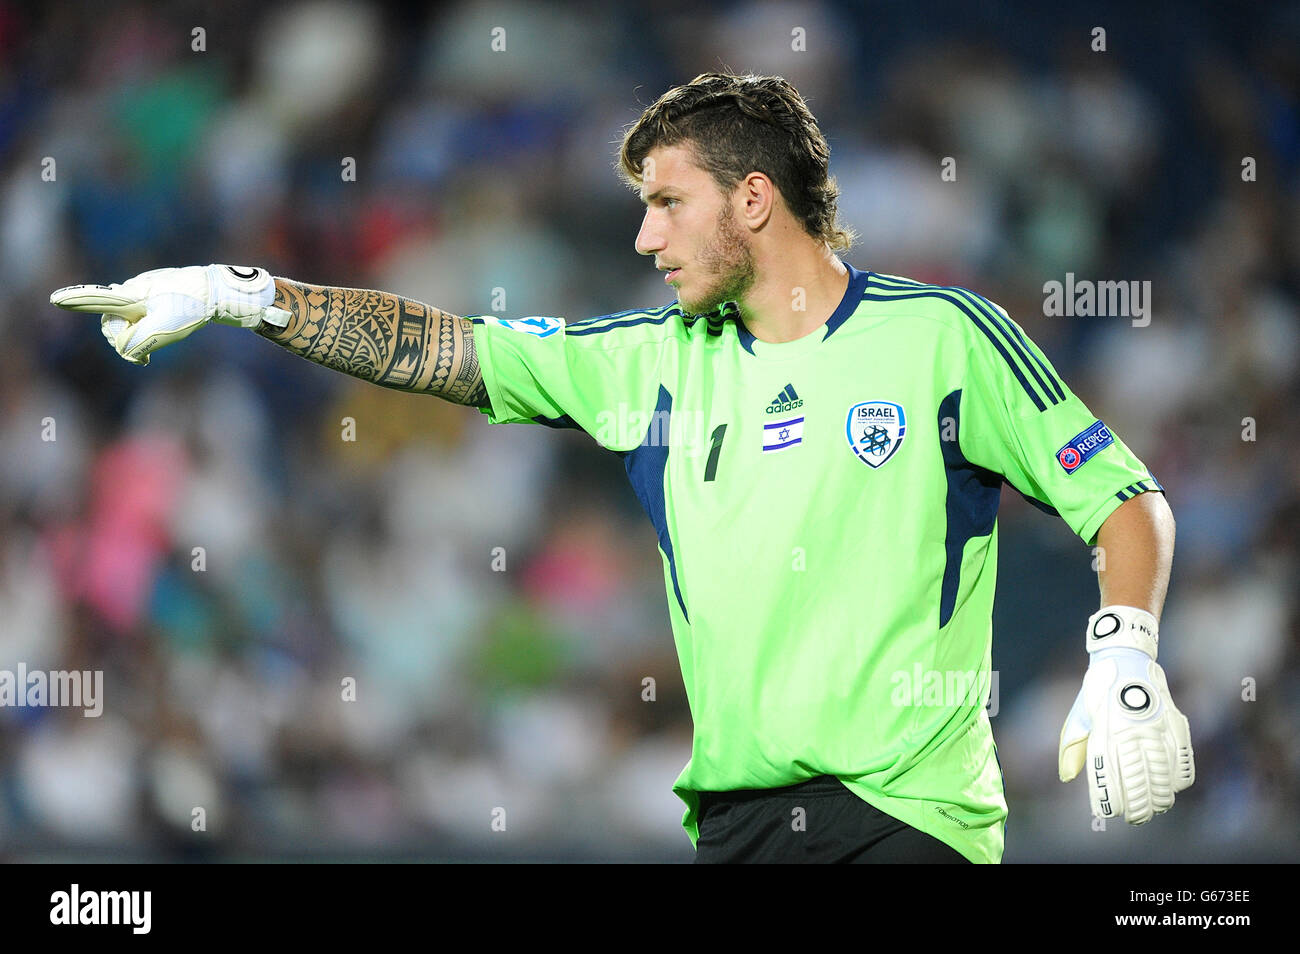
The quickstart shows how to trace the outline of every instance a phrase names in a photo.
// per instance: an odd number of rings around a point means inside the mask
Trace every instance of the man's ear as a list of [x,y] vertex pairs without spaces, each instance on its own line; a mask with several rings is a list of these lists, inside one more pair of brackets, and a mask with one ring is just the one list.
[[738,185],[736,198],[739,219],[753,231],[757,231],[763,228],[770,219],[775,209],[775,204],[779,199],[779,194],[770,178],[763,173],[755,171],[748,174]]

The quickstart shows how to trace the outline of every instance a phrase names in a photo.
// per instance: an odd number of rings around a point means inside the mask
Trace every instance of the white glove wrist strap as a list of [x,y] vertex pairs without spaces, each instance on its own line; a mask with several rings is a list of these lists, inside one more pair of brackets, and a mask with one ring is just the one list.
[[263,268],[212,264],[206,270],[209,286],[209,300],[214,311],[213,319],[222,323],[235,324],[248,328],[257,328],[263,321],[282,328],[288,324],[289,313],[273,306],[276,292],[274,278]]
[[1118,605],[1110,605],[1102,608],[1090,617],[1087,628],[1086,647],[1089,654],[1120,647],[1138,649],[1156,660],[1158,647],[1158,623],[1150,612],[1134,607]]

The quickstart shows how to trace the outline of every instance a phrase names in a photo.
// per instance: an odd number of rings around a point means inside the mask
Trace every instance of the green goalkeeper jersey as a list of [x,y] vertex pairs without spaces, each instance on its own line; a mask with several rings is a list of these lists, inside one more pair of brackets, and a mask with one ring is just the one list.
[[1092,544],[1102,522],[1125,498],[1161,487],[1138,459],[1063,383],[1043,353],[1001,307],[969,291],[850,268],[846,296],[823,327],[791,343],[767,344],[750,335],[731,303],[706,316],[685,315],[677,304],[566,323],[558,318],[473,317],[474,339],[495,423],[528,422],[582,429],[623,458],[632,485],[658,534],[671,623],[694,724],[691,758],[673,787],[687,806],[682,823],[695,844],[699,792],[779,787],[830,774],[874,807],[945,842],[973,861],[1000,861],[1007,808],[987,711],[1000,487],[1004,480]]

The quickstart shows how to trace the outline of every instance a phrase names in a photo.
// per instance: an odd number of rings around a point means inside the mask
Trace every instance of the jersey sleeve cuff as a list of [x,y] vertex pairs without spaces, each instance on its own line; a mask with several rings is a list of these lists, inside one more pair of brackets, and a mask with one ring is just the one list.
[[1164,487],[1149,473],[1147,477],[1129,484],[1106,497],[1078,529],[1078,534],[1089,547],[1095,545],[1097,535],[1105,520],[1125,501],[1144,492],[1157,492],[1164,493]]
[[486,327],[486,323],[482,317],[471,316],[475,351],[490,406],[477,409],[488,417],[490,423],[496,424],[513,422],[519,420],[505,412],[506,402],[501,392],[496,372],[491,340],[491,333]]

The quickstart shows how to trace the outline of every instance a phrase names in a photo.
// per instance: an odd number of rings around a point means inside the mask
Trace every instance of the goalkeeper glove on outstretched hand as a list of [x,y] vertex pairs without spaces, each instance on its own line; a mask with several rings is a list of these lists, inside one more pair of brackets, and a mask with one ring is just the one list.
[[1060,734],[1059,775],[1063,783],[1074,779],[1082,768],[1086,772],[1093,815],[1104,818],[1122,816],[1131,824],[1141,824],[1172,807],[1176,793],[1188,788],[1196,779],[1188,721],[1172,702],[1163,668],[1156,663],[1158,640],[1156,619],[1149,612],[1128,606],[1108,606],[1089,619],[1087,641],[1090,663],[1081,688]]
[[52,293],[50,303],[72,311],[101,313],[101,331],[120,356],[137,365],[148,365],[150,352],[184,338],[209,321],[254,329],[263,321],[281,328],[287,325],[290,313],[273,306],[276,291],[273,276],[262,268],[215,265],[148,270],[120,284],[67,286]]

